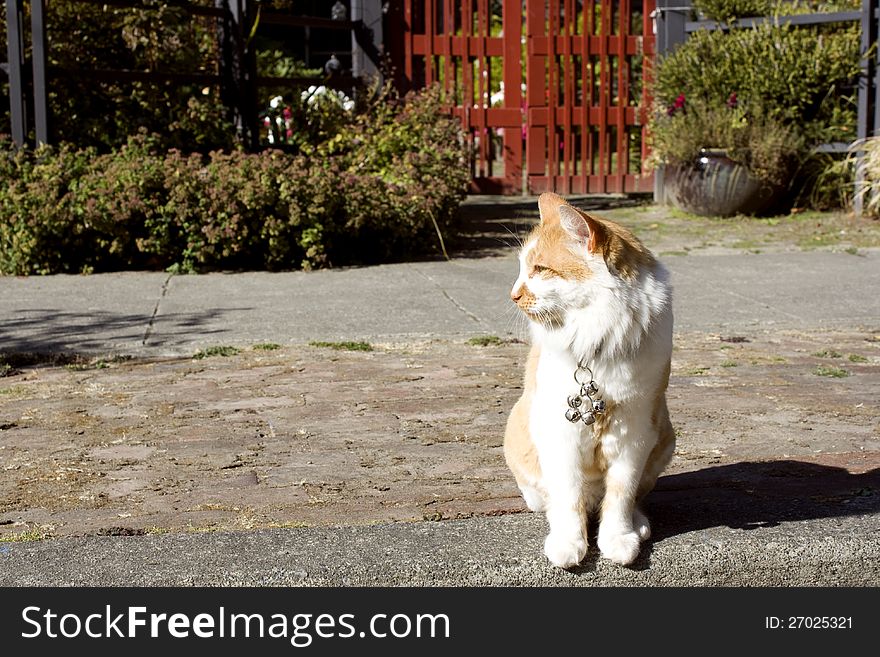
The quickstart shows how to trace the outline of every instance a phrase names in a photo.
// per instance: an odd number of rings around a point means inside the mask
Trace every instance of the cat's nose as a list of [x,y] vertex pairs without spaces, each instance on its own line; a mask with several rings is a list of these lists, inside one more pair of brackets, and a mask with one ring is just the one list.
[[520,286],[511,292],[510,296],[513,302],[518,303],[523,295],[523,286]]

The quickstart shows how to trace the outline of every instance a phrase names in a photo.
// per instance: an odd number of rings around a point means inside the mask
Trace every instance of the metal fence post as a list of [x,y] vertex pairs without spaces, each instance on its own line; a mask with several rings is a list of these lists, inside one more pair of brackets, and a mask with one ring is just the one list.
[[[880,53],[876,53],[874,58],[865,57],[862,61],[861,76],[858,89],[857,112],[857,136],[856,165],[854,181],[853,210],[857,216],[863,215],[866,190],[865,172],[863,168],[864,153],[862,146],[865,140],[873,136],[880,119],[880,85],[877,78],[880,70],[877,64]],[[876,4],[877,0],[862,0],[861,31],[860,49],[863,55],[868,53],[878,34],[878,18]]]
[[[880,12],[877,4],[878,0],[863,0],[862,31],[862,40],[863,52],[869,52],[871,47],[875,47],[874,56],[866,62],[866,78],[864,88],[864,92],[867,97],[866,106],[868,110],[864,119],[864,126],[860,123],[858,129],[860,138],[868,138],[877,137],[880,129],[880,45],[877,40],[880,36]],[[854,209],[857,215],[862,215],[864,208],[865,194],[857,194],[854,203]],[[857,176],[856,185],[865,183],[865,172],[862,166],[857,166]],[[876,197],[876,190],[872,189],[868,200],[873,201]],[[857,165],[861,165],[862,155],[857,161]],[[863,88],[860,84],[860,95]],[[873,112],[869,111],[873,104]],[[861,110],[861,101],[858,108]],[[862,181],[857,178],[861,175]]]
[[691,0],[657,0],[657,6],[655,12],[656,50],[658,55],[665,55],[687,39],[685,24],[691,11]]
[[218,28],[221,54],[220,58],[221,100],[227,109],[229,120],[234,126],[238,141],[250,150],[256,150],[259,138],[255,81],[255,54],[248,44],[249,33],[251,24],[247,0],[215,0],[215,6],[224,10],[224,16],[219,22]]
[[251,33],[255,26],[255,21],[259,19],[255,13],[258,9],[258,3],[247,0],[239,0],[241,6],[240,15],[240,27],[242,56],[241,83],[243,89],[241,111],[243,122],[245,126],[244,141],[247,148],[254,151],[259,149],[259,107],[256,58],[256,50],[251,43]]
[[25,145],[27,136],[27,106],[24,94],[24,61],[23,24],[23,0],[6,0],[7,34],[7,52],[9,87],[11,130],[14,144],[20,148]]
[[220,79],[220,98],[226,114],[226,118],[238,133],[238,122],[235,110],[237,104],[235,78],[235,67],[236,59],[233,55],[233,45],[234,41],[231,9],[228,0],[215,0],[213,5],[224,13],[217,21],[217,34],[219,50],[218,65],[218,71]]
[[36,146],[49,143],[49,118],[48,113],[46,72],[47,50],[45,18],[45,0],[30,0],[31,11],[32,70],[33,74],[33,100],[35,136]]
[[383,16],[381,0],[351,0],[351,20],[356,23],[355,30],[352,34],[352,73],[354,77],[367,79],[378,77],[379,73],[379,63],[376,57],[383,42],[382,20]]
[[[654,14],[654,25],[656,37],[656,56],[658,60],[669,53],[677,46],[685,42],[687,38],[685,24],[691,12],[691,0],[657,0],[657,4]],[[663,166],[659,166],[655,169],[654,178],[654,202],[660,204],[666,204]]]

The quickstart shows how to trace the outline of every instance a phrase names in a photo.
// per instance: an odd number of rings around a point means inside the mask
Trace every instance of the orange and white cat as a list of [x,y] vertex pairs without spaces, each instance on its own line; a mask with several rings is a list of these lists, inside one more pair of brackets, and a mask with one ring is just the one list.
[[[667,271],[630,231],[609,220],[580,212],[555,194],[545,193],[538,200],[541,221],[521,248],[519,274],[510,296],[530,321],[532,345],[526,367],[524,391],[508,418],[503,453],[530,510],[545,510],[550,529],[543,548],[548,560],[561,569],[579,564],[587,553],[587,515],[599,509],[598,546],[603,556],[619,564],[631,564],[639,554],[640,542],[650,536],[650,525],[639,505],[671,458],[675,441],[665,396],[670,370],[673,322],[671,292]],[[600,401],[592,425],[580,420],[571,401],[589,370],[599,389],[593,396],[604,401],[604,413]]]

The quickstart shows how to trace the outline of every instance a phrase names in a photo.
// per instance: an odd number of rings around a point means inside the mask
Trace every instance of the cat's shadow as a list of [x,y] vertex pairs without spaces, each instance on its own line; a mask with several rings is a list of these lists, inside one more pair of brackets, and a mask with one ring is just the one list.
[[661,477],[646,501],[646,510],[652,525],[654,543],[670,537],[698,530],[724,526],[736,529],[750,530],[776,526],[783,522],[802,521],[875,513],[880,511],[880,467],[858,474],[851,474],[845,468],[794,460],[775,461],[745,462],[710,467],[690,472]]
[[[845,468],[793,460],[776,461],[745,462],[710,467],[686,473],[662,476],[646,501],[645,509],[651,521],[653,537],[643,545],[639,558],[628,568],[635,570],[649,569],[652,547],[667,538],[715,527],[749,530],[777,526],[782,523],[878,513],[880,509],[880,467],[858,474],[851,474]],[[576,574],[594,571],[599,555],[595,541],[598,525],[595,518],[591,518],[589,526],[590,549],[582,564],[570,571]]]

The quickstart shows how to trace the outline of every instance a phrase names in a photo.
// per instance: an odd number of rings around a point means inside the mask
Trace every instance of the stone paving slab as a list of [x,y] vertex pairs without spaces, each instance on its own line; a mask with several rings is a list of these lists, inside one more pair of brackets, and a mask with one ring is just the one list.
[[[520,342],[481,347],[462,342],[436,340],[419,343],[384,343],[367,352],[297,346],[268,351],[249,349],[230,357],[101,363],[87,368],[31,367],[0,382],[0,538],[31,532],[53,536],[343,525],[438,520],[520,513],[525,509],[503,460],[501,445],[507,413],[521,392],[521,368],[528,348]],[[676,456],[661,484],[694,492],[714,486],[737,491],[736,503],[761,504],[776,483],[840,509],[863,497],[880,505],[880,338],[876,333],[852,331],[763,331],[734,336],[685,333],[676,335],[668,402],[678,437]],[[715,512],[705,504],[689,522],[700,524]],[[848,474],[832,485],[829,475]]]

